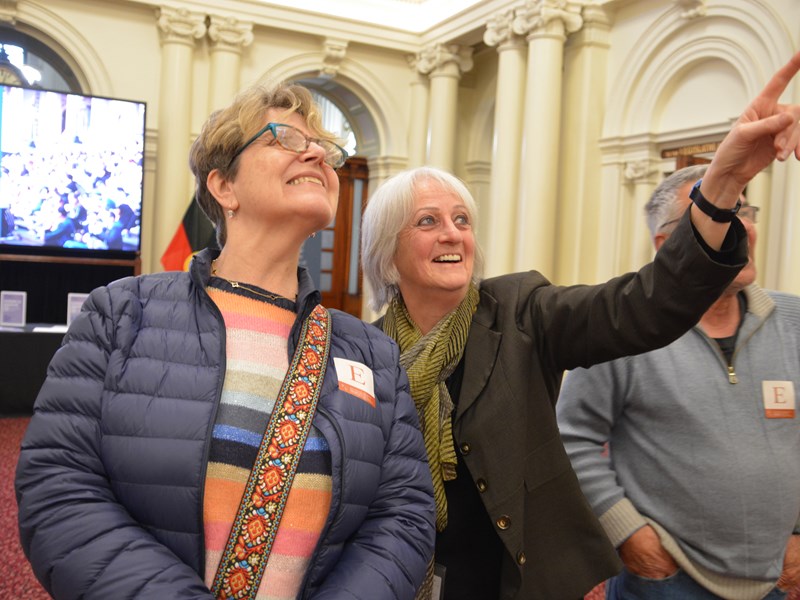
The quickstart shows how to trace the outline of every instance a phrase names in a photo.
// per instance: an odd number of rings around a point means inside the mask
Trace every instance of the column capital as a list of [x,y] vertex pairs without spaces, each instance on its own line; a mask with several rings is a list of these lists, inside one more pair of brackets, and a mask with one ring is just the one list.
[[194,40],[202,37],[206,33],[205,14],[192,12],[184,8],[179,9],[167,7],[162,7],[155,10],[158,21],[158,27],[161,34],[161,43],[181,43],[193,46]]
[[491,47],[498,46],[498,51],[508,47],[512,47],[523,43],[523,38],[513,31],[514,10],[508,10],[494,15],[488,20],[484,34],[483,40],[486,45]]
[[566,0],[526,0],[526,4],[516,10],[513,25],[515,33],[529,37],[535,34],[546,32],[553,27],[563,28],[561,32],[568,34],[578,31],[583,25],[583,18],[581,14],[583,3]]
[[626,162],[624,166],[624,176],[627,181],[633,183],[640,182],[648,179],[658,171],[656,165],[651,161],[647,159],[641,159]]
[[347,40],[332,38],[329,37],[324,39],[323,48],[323,65],[321,69],[320,76],[328,78],[333,78],[338,74],[341,64],[346,55],[348,44]]
[[706,0],[674,0],[675,4],[681,9],[681,17],[687,19],[691,19],[704,16],[707,14]]
[[611,25],[612,20],[606,7],[602,5],[588,4],[582,8],[582,15],[584,26],[592,25],[597,26],[604,26],[606,27]]
[[412,81],[412,85],[426,85],[430,82],[426,72],[421,69],[421,62],[419,54],[407,54],[406,59],[409,67],[413,72],[415,77]]
[[470,46],[461,46],[457,44],[435,44],[422,50],[416,57],[416,68],[420,73],[434,75],[450,66],[454,66],[457,68],[459,75],[469,71],[473,66],[472,56],[473,50]]
[[244,22],[232,17],[225,17],[212,15],[209,17],[208,34],[212,49],[230,51],[239,54],[243,48],[250,45],[253,41],[254,37],[252,32],[253,24],[249,22]]
[[17,0],[0,0],[0,22],[8,24],[13,26],[16,25],[17,13]]

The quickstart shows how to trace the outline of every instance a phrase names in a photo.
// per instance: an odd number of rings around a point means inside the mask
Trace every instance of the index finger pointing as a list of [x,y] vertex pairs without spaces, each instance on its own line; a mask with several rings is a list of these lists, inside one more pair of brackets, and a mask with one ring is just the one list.
[[798,51],[790,60],[773,75],[760,94],[764,98],[776,102],[794,76],[800,69],[800,51]]

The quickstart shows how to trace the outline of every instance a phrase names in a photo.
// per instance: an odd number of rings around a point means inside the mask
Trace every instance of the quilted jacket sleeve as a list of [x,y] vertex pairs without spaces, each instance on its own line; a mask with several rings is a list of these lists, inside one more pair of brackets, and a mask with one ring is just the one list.
[[101,426],[102,400],[105,379],[115,351],[115,334],[120,326],[134,327],[138,316],[138,304],[123,293],[112,294],[106,287],[92,293],[79,317],[74,321],[48,369],[47,378],[36,401],[34,413],[22,444],[15,482],[21,542],[37,577],[55,599],[212,598],[199,576],[137,523],[113,495],[101,452],[103,434]]
[[430,474],[416,411],[409,394],[406,373],[398,364],[397,348],[393,345],[392,361],[395,385],[395,399],[391,425],[382,464],[378,493],[368,508],[366,517],[355,535],[348,540],[335,568],[312,597],[316,600],[336,599],[385,600],[411,600],[422,582],[429,562],[433,554],[435,533],[435,509]]

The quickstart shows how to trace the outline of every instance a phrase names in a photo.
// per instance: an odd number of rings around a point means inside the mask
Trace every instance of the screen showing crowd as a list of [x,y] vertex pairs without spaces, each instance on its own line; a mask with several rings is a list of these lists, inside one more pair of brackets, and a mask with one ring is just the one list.
[[141,242],[141,217],[143,186],[143,159],[145,104],[138,102],[0,85],[0,245],[88,250],[139,251]]

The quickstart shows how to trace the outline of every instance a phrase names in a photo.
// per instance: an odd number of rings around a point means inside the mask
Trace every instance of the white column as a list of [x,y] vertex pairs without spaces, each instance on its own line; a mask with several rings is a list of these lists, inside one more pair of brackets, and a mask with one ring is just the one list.
[[757,230],[757,241],[755,251],[755,257],[757,276],[757,282],[763,287],[777,289],[777,274],[780,264],[778,260],[769,260],[769,257],[775,255],[780,256],[780,228],[773,225],[773,217],[777,216],[772,205],[771,197],[773,169],[767,168],[756,175],[748,184],[745,193],[749,204],[759,207]]
[[518,9],[514,23],[514,31],[520,35],[525,35],[529,45],[525,96],[524,147],[521,176],[520,203],[518,214],[518,236],[514,270],[535,268],[552,277],[555,266],[556,211],[558,175],[559,169],[563,54],[566,35],[579,29],[582,23],[578,4],[561,0],[528,0],[523,8]]
[[242,49],[253,42],[252,23],[241,22],[232,17],[224,17],[211,15],[208,30],[208,36],[210,40],[210,56],[211,60],[209,82],[209,107],[211,111],[228,106],[240,87],[240,78]]
[[[781,177],[784,191],[783,198],[786,208],[784,223],[785,227],[781,237],[785,242],[785,251],[781,260],[780,290],[800,295],[800,235],[796,232],[800,231],[800,206],[798,206],[798,191],[800,187],[800,169],[798,169],[794,158],[790,156],[789,160],[772,168],[777,173],[782,172],[785,176]],[[795,77],[790,101],[794,103],[800,103],[800,84]]]
[[795,158],[791,158],[785,164],[781,165],[783,194],[784,202],[784,216],[783,229],[780,233],[783,244],[783,251],[780,257],[780,270],[778,286],[779,290],[795,294],[800,294],[800,234],[800,208],[797,201],[800,187],[800,170],[790,162]]
[[[487,249],[487,237],[488,233],[485,226],[488,222],[491,209],[489,199],[492,163],[484,160],[474,160],[466,162],[464,180],[472,194],[478,207],[477,223],[475,232],[477,241],[482,249]],[[484,265],[484,278],[486,275],[486,270]]]
[[601,218],[602,160],[599,142],[602,136],[603,120],[605,113],[606,77],[608,60],[610,21],[603,8],[596,6],[583,6],[583,27],[570,36],[565,47],[561,145],[560,162],[560,179],[557,189],[558,217],[558,238],[556,242],[556,268],[553,278],[561,284],[600,282],[597,265],[600,247],[608,243],[608,232],[598,227]]
[[165,8],[157,9],[158,24],[162,48],[158,126],[158,151],[156,161],[155,217],[154,228],[154,262],[158,260],[169,243],[191,199],[192,193],[187,172],[187,159],[190,142],[191,88],[195,40],[201,38],[206,32],[205,15],[182,9]]
[[438,44],[425,50],[420,54],[419,67],[421,71],[429,73],[430,81],[430,148],[428,164],[453,172],[454,167],[454,151],[457,114],[458,84],[462,73],[469,71],[473,65],[471,47],[464,47],[454,44],[448,45]]
[[420,60],[419,55],[407,55],[408,65],[413,71],[410,93],[410,106],[408,140],[408,167],[413,168],[425,165],[427,158],[428,117],[429,99],[429,80],[426,74],[420,71]]
[[493,154],[488,206],[486,211],[480,211],[488,217],[481,226],[485,233],[482,237],[486,240],[486,276],[493,276],[511,272],[514,266],[513,254],[516,243],[517,197],[519,189],[520,157],[522,143],[525,72],[525,40],[513,32],[514,11],[506,11],[492,17],[487,24],[483,41],[490,47],[496,46],[498,54],[498,69],[495,99]]
[[632,271],[637,270],[652,260],[655,251],[650,231],[646,219],[644,209],[659,181],[659,172],[654,161],[645,159],[626,163],[624,173],[626,184],[632,186],[632,198],[626,214],[622,231],[628,243],[622,245],[627,247],[621,256],[627,259],[621,266],[623,271]]

